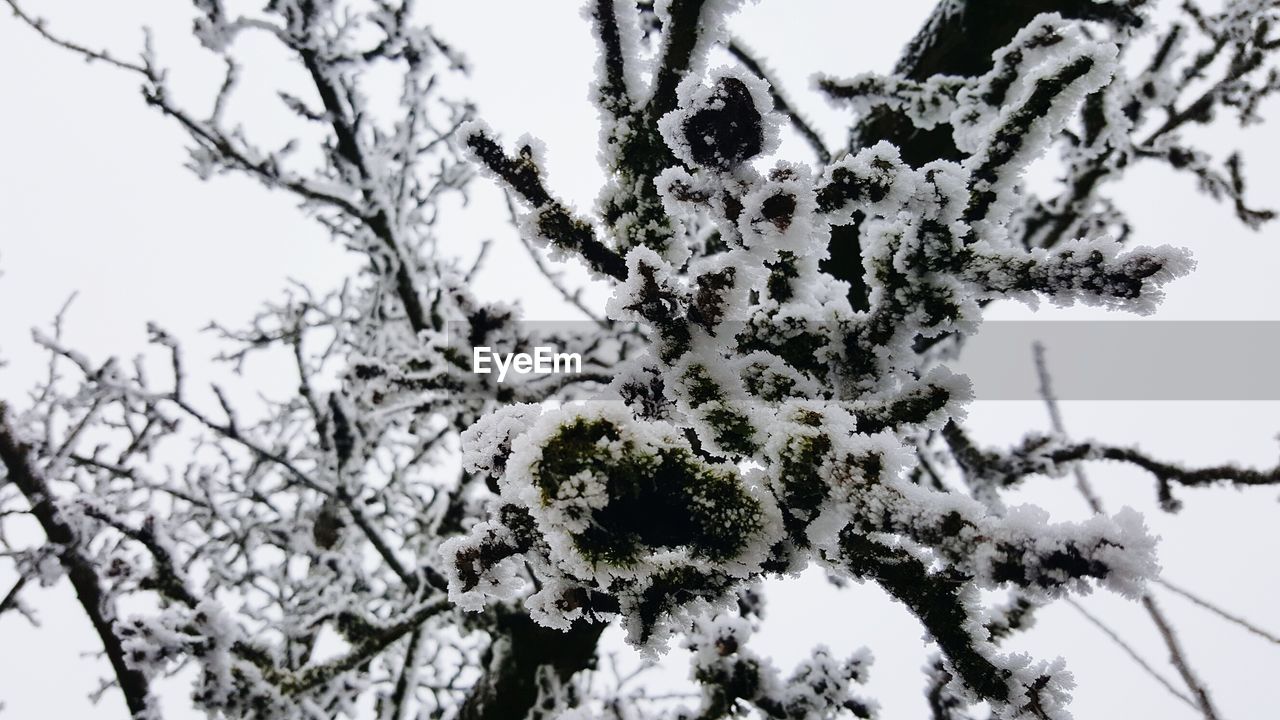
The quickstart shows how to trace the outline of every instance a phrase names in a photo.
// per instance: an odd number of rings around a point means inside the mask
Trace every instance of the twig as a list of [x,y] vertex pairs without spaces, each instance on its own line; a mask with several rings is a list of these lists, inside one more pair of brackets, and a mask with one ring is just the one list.
[[475,258],[470,267],[464,276],[464,281],[469,284],[480,270],[492,245],[492,239],[486,239],[482,241],[481,246]]
[[[537,247],[522,233],[517,232],[520,240],[537,268],[564,299],[601,327],[608,329],[612,322],[598,315],[590,309],[581,301],[580,292],[572,292],[564,286],[560,279],[560,274],[551,270]],[[519,218],[509,193],[504,193],[504,199],[513,223],[518,227]]]
[[[1044,344],[1036,340],[1032,346],[1034,360],[1039,382],[1038,390],[1046,406],[1053,430],[1060,435],[1065,435],[1065,429],[1056,396],[1053,391],[1050,373],[1048,371]],[[1089,482],[1080,464],[1075,464],[1071,470],[1078,490],[1094,514],[1103,514],[1102,502]]]
[[825,165],[831,161],[831,154],[821,137],[799,112],[789,104],[777,80],[770,77],[765,69],[740,40],[732,38],[727,46],[728,52],[753,74],[768,84],[776,110],[786,115],[814,152],[820,162]]
[[1154,582],[1176,594],[1213,613],[1225,620],[1241,627],[1254,634],[1275,644],[1280,644],[1280,637],[1258,627],[1247,620],[1224,610],[1216,605],[1162,578],[1157,578]]
[[30,27],[52,44],[71,51],[84,57],[90,61],[101,61],[121,69],[141,74],[146,77],[152,78],[152,74],[147,67],[116,59],[106,51],[94,50],[61,38],[48,31],[44,20],[28,14],[17,4],[16,0],[4,0],[17,18]]
[[1067,598],[1065,602],[1075,609],[1088,621],[1100,630],[1149,675],[1173,695],[1186,704],[1194,709],[1198,709],[1195,703],[1184,693],[1176,688],[1164,677],[1159,673],[1131,646],[1113,630],[1098,618],[1090,613],[1080,604],[1073,599]]
[[390,702],[392,709],[391,720],[407,720],[408,700],[413,697],[412,686],[416,685],[416,673],[418,656],[422,633],[421,629],[417,628],[413,632],[408,642],[402,667]]
[[17,607],[17,601],[18,595],[28,581],[28,576],[22,574],[13,586],[0,601],[0,615],[12,608]]
[[[1207,720],[1215,720],[1219,717],[1206,688],[1191,667],[1175,632],[1151,594],[1147,592],[1142,598],[1142,604],[1160,633],[1170,654],[1170,662],[1176,669],[1195,700],[1195,704]],[[1052,388],[1044,346],[1037,341],[1033,346],[1033,354],[1042,397],[1048,410],[1054,431],[1065,437],[1065,427]],[[1095,514],[1103,514],[1102,501],[1093,491],[1081,467],[1077,465],[1074,469],[1077,481],[1077,487]]]
[[340,675],[361,665],[401,638],[417,629],[424,622],[434,616],[453,608],[452,603],[445,597],[437,597],[411,611],[403,618],[389,625],[374,629],[369,637],[346,653],[325,663],[303,669],[286,681],[287,690],[295,693],[307,691],[325,684]]
[[496,140],[488,135],[485,129],[475,126],[461,140],[475,160],[484,165],[531,208],[534,214],[533,225],[546,240],[565,250],[577,254],[592,270],[619,280],[625,280],[628,272],[625,258],[614,249],[597,237],[595,229],[588,221],[575,216],[567,206],[552,196],[544,183],[541,171],[534,160],[532,148],[528,145],[518,148],[516,155],[509,155]]
[[1207,720],[1215,720],[1219,717],[1213,705],[1206,687],[1196,675],[1186,659],[1186,654],[1172,626],[1167,620],[1152,595],[1148,593],[1142,597],[1142,602],[1158,629],[1170,653],[1170,662],[1179,673],[1195,698],[1196,703]]

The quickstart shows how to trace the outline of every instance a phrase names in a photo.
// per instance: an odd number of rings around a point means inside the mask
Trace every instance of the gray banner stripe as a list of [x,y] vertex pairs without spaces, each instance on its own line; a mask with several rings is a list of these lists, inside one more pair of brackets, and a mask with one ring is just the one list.
[[[958,358],[945,363],[953,370],[970,376],[977,400],[1039,400],[1038,382],[1031,347],[1037,341],[1044,345],[1056,395],[1063,400],[1106,400],[1139,401],[1167,400],[1244,401],[1280,400],[1280,321],[1183,321],[1121,320],[1113,321],[986,321],[975,336],[968,339]],[[600,335],[600,328],[589,321],[521,321],[516,329],[526,343],[550,345],[555,351],[576,352],[589,348]],[[449,322],[453,342],[466,346],[467,327]]]
[[1062,400],[1208,400],[1229,401],[1280,400],[1280,321],[995,321],[985,323],[950,367],[971,377],[977,400],[1020,400],[1040,398],[1031,347],[1036,340],[1044,344],[1055,393]]

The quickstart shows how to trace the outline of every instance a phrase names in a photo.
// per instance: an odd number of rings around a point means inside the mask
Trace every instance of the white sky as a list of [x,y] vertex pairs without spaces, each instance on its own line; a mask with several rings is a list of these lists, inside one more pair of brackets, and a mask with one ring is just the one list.
[[[353,262],[299,214],[289,199],[238,178],[202,183],[183,168],[185,137],[175,126],[143,105],[133,78],[53,49],[5,15],[0,20],[0,354],[10,365],[0,369],[0,397],[18,401],[39,375],[42,359],[28,339],[31,326],[45,325],[71,293],[79,291],[67,324],[68,341],[100,358],[113,354],[130,357],[144,347],[146,321],[155,319],[186,340],[189,359],[208,355],[215,347],[197,330],[214,319],[234,325],[248,319],[263,300],[278,297],[288,277],[331,287]],[[547,142],[551,186],[580,207],[590,207],[601,177],[595,165],[597,122],[586,97],[594,51],[576,0],[424,3],[440,32],[473,60],[471,92],[485,119],[509,141],[528,131]],[[1138,471],[1101,466],[1090,473],[1112,512],[1127,504],[1142,510],[1164,541],[1160,553],[1168,577],[1274,630],[1280,629],[1276,490],[1182,492],[1188,508],[1175,517],[1155,510],[1152,483]],[[1114,192],[1137,226],[1139,243],[1187,245],[1201,263],[1196,275],[1175,283],[1157,319],[1280,319],[1272,284],[1280,253],[1276,226],[1255,234],[1240,228],[1227,209],[1195,193],[1192,179],[1140,167]],[[847,119],[810,92],[805,78],[814,71],[840,74],[887,69],[933,2],[771,1],[749,7],[733,21],[733,31],[764,56],[788,90],[833,142]],[[888,720],[925,717],[919,624],[869,585],[838,592],[813,579],[781,584],[771,596],[771,618],[758,644],[787,669],[815,643],[828,643],[841,655],[867,643],[876,653],[871,686]],[[65,582],[49,590],[26,591],[45,622],[37,631],[13,612],[0,617],[0,717],[126,717],[116,694],[94,707],[86,699],[106,664],[85,656],[98,647]],[[1193,463],[1274,463],[1280,403],[1064,403],[1068,430],[1119,443],[1139,443],[1158,456]],[[1074,707],[1078,718],[1196,717],[1157,686],[1066,605],[1045,610],[1037,628],[1013,644],[1042,658],[1064,655],[1079,684]],[[172,0],[28,0],[60,32],[127,54],[141,45],[140,24],[154,26],[160,58],[171,67],[181,99],[204,104],[215,67],[189,41],[189,4]],[[1271,682],[1280,672],[1280,649],[1212,618],[1174,596],[1163,602],[1225,718],[1276,718]],[[481,179],[468,215],[448,228],[447,245],[468,256],[486,236],[498,240],[477,289],[488,297],[522,301],[533,317],[562,318],[565,310],[535,273]],[[1278,206],[1275,130],[1265,127],[1220,130],[1206,142],[1213,148],[1244,148],[1256,204]],[[983,441],[1005,445],[1048,423],[1038,402],[984,402],[971,408],[971,425]],[[1100,592],[1083,600],[1173,679],[1154,629],[1136,604]],[[1066,481],[1037,481],[1023,494],[1063,519],[1082,518],[1087,510]],[[246,47],[245,60],[278,71],[268,50]],[[779,152],[808,160],[806,148],[791,140]],[[1026,309],[996,307],[995,317],[1026,317]],[[1096,311],[1045,311],[1057,317],[1091,317]],[[252,384],[271,390],[269,367]],[[167,694],[177,707],[184,705],[180,688]],[[0,593],[13,578],[0,568]]]

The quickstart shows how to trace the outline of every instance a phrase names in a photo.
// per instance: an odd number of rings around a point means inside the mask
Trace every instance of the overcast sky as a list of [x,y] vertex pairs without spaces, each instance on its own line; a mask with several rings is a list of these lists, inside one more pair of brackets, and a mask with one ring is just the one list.
[[[183,168],[184,133],[142,104],[135,79],[52,48],[0,12],[0,358],[0,397],[19,401],[39,375],[42,359],[29,340],[32,325],[45,325],[72,292],[79,294],[67,319],[67,340],[97,357],[133,355],[144,346],[146,321],[155,319],[186,340],[192,359],[215,349],[197,330],[211,320],[240,324],[290,279],[332,287],[354,263],[299,214],[289,199],[238,178],[202,183]],[[590,207],[602,176],[594,163],[598,124],[586,96],[594,52],[576,1],[478,0],[466,3],[425,2],[440,33],[468,54],[474,69],[468,89],[488,123],[510,142],[526,131],[546,141],[551,186],[580,207]],[[1112,512],[1128,504],[1141,510],[1162,539],[1161,558],[1167,577],[1275,630],[1280,630],[1277,491],[1184,491],[1187,508],[1175,517],[1158,512],[1150,479],[1130,468],[1098,467],[1090,472]],[[1156,320],[1280,319],[1273,282],[1280,256],[1280,230],[1271,226],[1257,233],[1240,228],[1228,209],[1196,193],[1191,178],[1139,167],[1114,192],[1145,243],[1189,246],[1200,262],[1197,274],[1174,283]],[[931,1],[869,2],[770,0],[748,8],[733,21],[732,30],[762,55],[833,145],[849,118],[823,104],[806,83],[811,72],[886,71],[931,5]],[[760,646],[787,669],[815,643],[827,643],[843,655],[866,643],[876,654],[871,686],[888,719],[924,718],[921,627],[870,585],[837,592],[812,577],[777,584]],[[89,656],[98,646],[65,583],[27,596],[41,612],[43,627],[35,630],[13,612],[0,618],[0,717],[126,717],[117,695],[94,707],[85,699],[107,667]],[[1069,431],[1122,444],[1140,443],[1153,454],[1196,465],[1229,460],[1266,466],[1277,459],[1280,404],[1268,402],[1067,403],[1063,407]],[[1067,605],[1046,609],[1036,629],[1012,643],[1038,657],[1065,656],[1079,683],[1074,708],[1078,718],[1196,717],[1142,673]],[[140,25],[153,26],[161,61],[170,66],[179,98],[203,109],[217,67],[191,43],[189,4],[175,0],[28,0],[59,31],[126,56],[141,45]],[[1276,718],[1273,682],[1280,673],[1280,649],[1208,616],[1177,597],[1161,597],[1226,718]],[[533,318],[562,319],[567,311],[536,275],[503,219],[496,192],[480,180],[472,207],[453,215],[445,242],[452,251],[469,256],[486,237],[495,239],[492,261],[476,286],[485,297],[521,301]],[[1280,146],[1273,126],[1241,131],[1225,127],[1206,140],[1210,148],[1244,148],[1256,204],[1280,207]],[[1047,430],[1044,408],[1037,402],[979,402],[971,410],[971,427],[985,441],[1007,446],[1028,430]],[[1101,592],[1082,599],[1173,679],[1155,630],[1137,605]],[[1045,504],[1057,519],[1081,519],[1088,511],[1067,481],[1033,481],[1020,499]],[[281,58],[267,46],[239,47],[249,74],[250,95],[275,80]],[[1040,317],[1094,317],[1098,311],[1044,309]],[[807,161],[806,149],[792,139],[779,153]],[[1021,306],[999,306],[994,317],[1028,317]],[[10,568],[0,565],[0,592],[13,580]],[[270,392],[274,378],[268,373],[250,379]],[[168,695],[177,708],[185,706],[180,687]],[[267,113],[267,132],[282,132]]]

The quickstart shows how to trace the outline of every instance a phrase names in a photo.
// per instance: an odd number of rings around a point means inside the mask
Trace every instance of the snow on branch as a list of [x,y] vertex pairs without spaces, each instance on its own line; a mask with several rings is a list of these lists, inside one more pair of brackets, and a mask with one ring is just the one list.
[[[1190,469],[1120,446],[1031,435],[1007,452],[978,448],[962,430],[970,383],[949,371],[939,345],[978,333],[987,303],[1004,298],[1150,312],[1166,284],[1192,268],[1184,250],[1125,246],[1126,221],[1097,188],[1143,158],[1187,170],[1250,225],[1271,217],[1247,204],[1241,160],[1216,161],[1180,136],[1224,107],[1249,123],[1274,89],[1275,3],[1239,0],[1213,15],[1186,3],[1182,26],[1153,31],[1143,3],[941,3],[892,75],[820,76],[818,88],[855,112],[849,148],[832,152],[770,78],[766,63],[725,31],[735,0],[591,1],[584,10],[600,53],[591,96],[600,111],[603,185],[591,211],[577,211],[555,196],[533,137],[506,148],[467,102],[445,96],[437,79],[467,67],[407,0],[277,0],[261,12],[237,16],[221,0],[196,0],[195,36],[227,69],[207,114],[181,106],[152,52],[133,63],[61,38],[9,0],[21,21],[63,48],[144,78],[144,99],[187,130],[194,172],[242,174],[287,193],[362,263],[352,281],[328,294],[295,286],[241,328],[213,327],[232,371],[261,355],[282,358],[296,378],[252,402],[225,385],[202,388],[175,335],[149,327],[165,378],[154,381],[148,360],[97,362],[55,335],[37,337],[51,364],[29,411],[0,422],[0,454],[6,466],[1,520],[25,497],[49,540],[13,550],[21,579],[0,606],[22,608],[18,595],[64,571],[71,576],[135,714],[149,709],[148,682],[196,664],[195,704],[211,714],[330,718],[371,701],[381,717],[588,718],[612,708],[621,717],[725,718],[753,710],[775,718],[875,717],[876,706],[863,692],[870,655],[817,648],[786,676],[748,644],[760,618],[759,583],[818,565],[834,579],[873,582],[914,615],[940,654],[925,669],[933,716],[958,720],[980,701],[1001,718],[1065,719],[1072,679],[1061,661],[1038,661],[1001,647],[1045,605],[1100,588],[1151,602],[1144,584],[1156,577],[1155,542],[1133,510],[1063,524],[1035,506],[1006,506],[1000,494],[1029,476],[1106,458],[1152,472],[1168,508],[1174,485],[1274,486],[1277,472],[1229,466]],[[611,292],[604,314],[581,329],[538,331],[522,324],[518,307],[482,301],[469,287],[484,250],[468,266],[442,253],[435,230],[444,194],[463,189],[475,168],[508,191],[522,244],[585,268]],[[309,165],[292,143],[267,149],[232,116],[239,82],[258,69],[231,56],[240,33],[264,34],[306,71],[303,86],[277,88],[287,110],[320,135]],[[630,643],[652,657],[678,642],[692,652],[693,708],[592,685],[601,634],[616,619]],[[468,367],[469,347],[522,351],[546,341],[586,347],[580,376],[505,383]],[[1035,197],[1021,177],[1031,163],[1056,148],[1066,172],[1057,196]],[[773,156],[788,117],[813,147],[817,166]],[[401,94],[391,113],[371,102],[373,67],[394,69]],[[1143,30],[1155,36],[1154,56],[1137,75],[1120,60]],[[110,609],[143,596],[160,607],[117,622]],[[714,44],[726,44],[735,66],[707,68]],[[963,34],[990,52],[957,57]],[[566,299],[590,309],[539,262]],[[317,658],[335,635],[342,649]]]
[[[615,384],[619,398],[576,408],[510,407],[483,419],[462,437],[469,470],[487,477],[500,494],[487,519],[443,547],[453,600],[472,610],[519,599],[537,622],[559,628],[619,615],[633,642],[659,652],[673,633],[694,629],[710,613],[723,612],[741,583],[817,562],[838,575],[872,579],[910,607],[936,640],[963,690],[1019,716],[1060,717],[1069,683],[1056,664],[1027,665],[997,651],[975,600],[979,589],[1014,588],[1040,603],[1099,584],[1133,596],[1154,573],[1153,541],[1131,511],[1077,525],[1053,525],[1036,508],[993,509],[945,490],[928,490],[908,480],[917,461],[910,439],[942,428],[961,414],[968,392],[963,379],[924,371],[914,338],[975,331],[985,302],[996,297],[1098,303],[1145,312],[1159,299],[1159,287],[1191,267],[1184,252],[1164,248],[1121,251],[1116,241],[1090,240],[1030,251],[1016,246],[1006,222],[1022,197],[1019,175],[1071,123],[1085,98],[1103,87],[1114,71],[1116,48],[1057,16],[1042,16],[1016,36],[989,73],[972,82],[938,80],[926,101],[922,84],[882,84],[879,93],[913,92],[922,124],[939,121],[918,103],[949,108],[967,159],[912,168],[886,143],[838,158],[819,172],[784,161],[756,169],[776,145],[778,102],[759,71],[723,69],[688,76],[675,87],[675,104],[656,123],[670,163],[655,179],[663,216],[637,236],[616,209],[641,207],[654,154],[628,152],[648,130],[627,101],[635,59],[622,51],[624,13],[605,3],[592,10],[605,58],[597,85],[606,120],[604,161],[613,174],[602,191],[602,223],[626,259],[608,309],[610,319],[643,323],[651,346]],[[862,229],[870,309],[855,313],[845,300],[845,288],[823,270],[832,225],[856,219]],[[531,142],[513,159],[477,129],[470,142],[483,163],[535,209],[558,207],[542,187]],[[655,61],[660,78],[685,20],[662,15],[665,45]],[[739,700],[769,702],[722,688],[708,695],[710,717]],[[708,220],[718,239],[715,247],[686,240]]]
[[0,401],[0,459],[6,470],[6,481],[13,483],[27,500],[49,543],[53,546],[80,603],[98,636],[115,676],[115,684],[121,691],[131,714],[138,718],[158,717],[155,698],[151,694],[149,677],[128,653],[122,630],[117,621],[114,599],[104,587],[93,559],[87,552],[88,539],[78,529],[79,522],[72,513],[62,507],[34,459],[32,446],[21,438],[13,423],[9,406]]
[[1280,467],[1259,469],[1227,464],[1194,468],[1154,458],[1137,448],[1117,446],[1096,442],[1074,442],[1052,436],[1031,437],[1020,445],[1005,451],[982,449],[975,446],[957,425],[947,427],[946,437],[956,451],[958,458],[969,474],[1004,487],[1015,485],[1030,475],[1060,476],[1076,463],[1103,460],[1125,463],[1145,470],[1156,479],[1158,496],[1163,507],[1168,510],[1177,510],[1182,503],[1173,496],[1173,486],[1206,487],[1217,485],[1244,487],[1270,486],[1280,484]]
[[580,255],[589,268],[604,275],[619,279],[625,277],[622,257],[599,240],[590,224],[576,217],[560,202],[552,198],[542,181],[542,172],[538,166],[533,140],[522,141],[515,157],[507,155],[493,138],[490,129],[474,122],[460,129],[463,141],[475,160],[488,170],[534,211],[525,222],[531,237],[560,250]]

